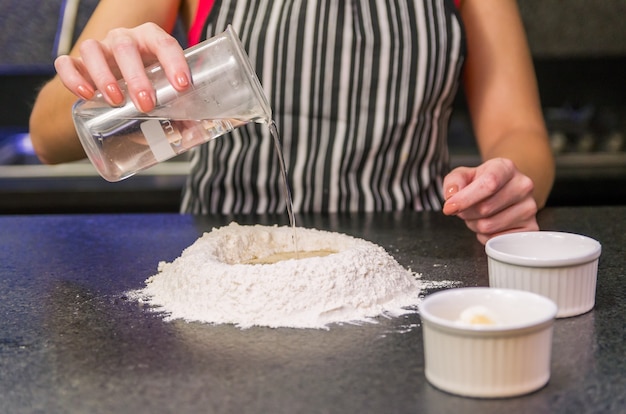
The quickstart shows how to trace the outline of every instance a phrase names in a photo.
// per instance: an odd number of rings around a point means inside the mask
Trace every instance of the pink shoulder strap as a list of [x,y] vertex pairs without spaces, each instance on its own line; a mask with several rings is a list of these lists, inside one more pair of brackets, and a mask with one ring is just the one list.
[[188,47],[192,46],[200,42],[204,25],[212,7],[215,0],[200,0],[196,14],[193,22],[188,33]]

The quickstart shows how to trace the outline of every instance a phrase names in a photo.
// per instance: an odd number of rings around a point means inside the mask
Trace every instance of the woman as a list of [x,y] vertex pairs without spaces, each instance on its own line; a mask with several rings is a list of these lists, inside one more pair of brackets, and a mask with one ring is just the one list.
[[[128,83],[129,97],[141,111],[148,112],[155,104],[155,93],[142,71],[145,64],[160,60],[171,82],[179,91],[189,87],[191,78],[177,42],[170,35],[178,15],[190,30],[190,41],[214,35],[231,23],[244,43],[269,99],[282,139],[296,211],[381,211],[405,209],[436,210],[462,218],[481,242],[503,232],[539,229],[534,215],[545,203],[554,179],[554,165],[541,112],[533,68],[515,0],[464,0],[461,5],[450,0],[352,1],[168,0],[145,2],[102,0],[69,56],[59,57],[55,63],[58,75],[41,90],[31,117],[31,139],[43,163],[59,163],[85,157],[71,122],[70,108],[77,96],[89,99],[99,88],[112,106],[125,100],[114,80],[122,75]],[[271,140],[262,126],[249,125],[195,150],[181,209],[184,213],[284,211],[280,179]],[[458,168],[448,174],[447,126],[455,91],[462,80],[483,164],[475,168]]]

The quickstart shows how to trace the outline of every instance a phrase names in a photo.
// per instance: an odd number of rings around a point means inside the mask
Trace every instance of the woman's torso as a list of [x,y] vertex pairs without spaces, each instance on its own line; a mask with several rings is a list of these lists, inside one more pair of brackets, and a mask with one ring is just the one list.
[[[407,209],[428,210],[441,208],[441,181],[448,168],[447,125],[464,55],[463,29],[452,0],[347,1],[267,0],[215,0],[207,19],[202,26],[203,38],[210,37],[232,24],[244,44],[270,102],[281,137],[295,211],[377,211]],[[182,211],[197,213],[260,213],[285,211],[285,201],[279,167],[272,140],[265,125],[248,125],[196,149],[192,157],[192,170],[183,196]]]

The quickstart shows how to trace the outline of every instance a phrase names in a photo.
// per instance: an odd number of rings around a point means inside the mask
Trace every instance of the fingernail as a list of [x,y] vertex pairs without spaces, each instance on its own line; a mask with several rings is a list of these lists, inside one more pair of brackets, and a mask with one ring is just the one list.
[[459,206],[455,203],[445,203],[443,209],[444,214],[449,215],[456,215],[459,211]]
[[155,107],[156,103],[156,99],[149,92],[145,91],[141,91],[137,94],[138,98],[138,109],[145,113],[149,112]]
[[179,87],[184,88],[188,87],[189,85],[189,80],[186,74],[184,73],[180,73],[176,76],[176,80],[177,82]]
[[106,86],[106,93],[113,104],[117,105],[121,105],[124,101],[124,96],[118,85],[116,83],[112,83]]
[[92,98],[95,92],[91,88],[81,85],[80,84],[77,88],[77,92],[82,99],[88,100]]
[[450,197],[458,192],[458,186],[456,185],[451,185],[445,192],[445,198],[446,200],[450,198]]

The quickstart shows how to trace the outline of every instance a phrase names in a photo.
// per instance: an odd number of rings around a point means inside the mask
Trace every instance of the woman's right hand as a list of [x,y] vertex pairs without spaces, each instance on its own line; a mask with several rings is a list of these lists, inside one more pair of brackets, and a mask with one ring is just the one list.
[[83,41],[79,46],[79,54],[76,56],[62,55],[55,60],[55,68],[63,85],[79,97],[85,99],[91,99],[97,90],[101,91],[106,101],[113,106],[122,105],[126,99],[116,80],[122,77],[126,82],[129,96],[137,108],[144,113],[152,110],[156,104],[156,95],[154,89],[145,72],[145,66],[156,62],[160,62],[169,81],[177,90],[182,91],[191,85],[191,76],[181,47],[177,40],[155,23],[146,23],[133,28],[117,28],[112,30],[100,41],[89,39]]
[[113,105],[121,105],[127,98],[118,91],[116,80],[123,76],[128,83],[130,99],[143,111],[152,107],[153,88],[145,76],[144,66],[157,61],[161,62],[169,79],[177,89],[185,89],[177,79],[185,80],[181,75],[189,76],[183,53],[177,41],[168,34],[173,31],[178,18],[187,26],[191,21],[192,1],[173,0],[130,1],[126,0],[100,0],[68,56],[59,57],[55,64],[58,74],[42,86],[34,103],[29,122],[29,131],[34,150],[42,163],[55,164],[84,159],[85,153],[76,133],[72,116],[72,107],[78,97],[90,99],[98,88],[103,92],[106,100]]

